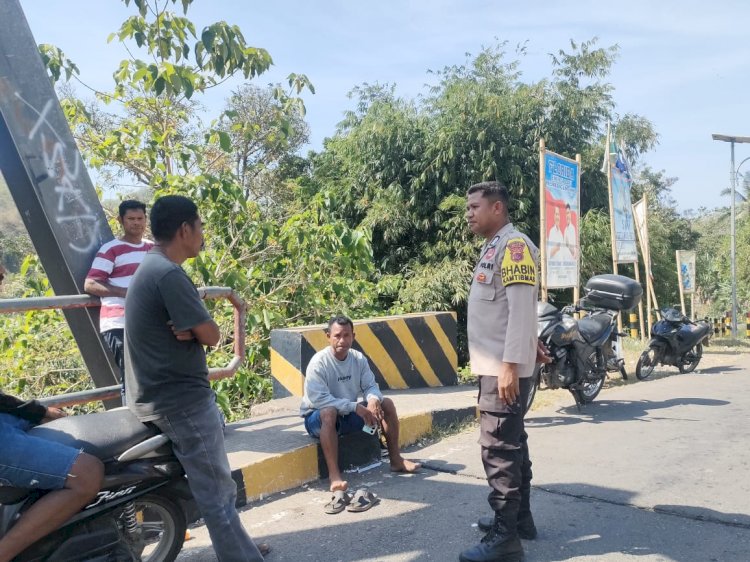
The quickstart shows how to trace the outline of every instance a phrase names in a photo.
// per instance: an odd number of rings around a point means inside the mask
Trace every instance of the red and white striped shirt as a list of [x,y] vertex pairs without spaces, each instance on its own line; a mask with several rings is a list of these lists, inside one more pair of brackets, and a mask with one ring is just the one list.
[[[140,244],[132,244],[119,239],[115,239],[101,246],[86,277],[96,281],[105,282],[117,287],[127,288],[135,272],[147,253],[155,245],[152,241],[144,239]],[[121,297],[102,297],[100,313],[100,332],[116,329],[125,329],[125,299]]]

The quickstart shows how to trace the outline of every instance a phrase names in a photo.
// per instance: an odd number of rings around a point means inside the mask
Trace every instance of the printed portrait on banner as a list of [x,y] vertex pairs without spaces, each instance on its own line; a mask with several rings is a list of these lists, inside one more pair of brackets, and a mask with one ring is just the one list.
[[546,283],[548,288],[576,287],[579,282],[579,268],[580,254],[579,231],[580,222],[579,209],[579,191],[578,164],[574,161],[547,151],[544,156],[544,185],[546,233],[545,231]]

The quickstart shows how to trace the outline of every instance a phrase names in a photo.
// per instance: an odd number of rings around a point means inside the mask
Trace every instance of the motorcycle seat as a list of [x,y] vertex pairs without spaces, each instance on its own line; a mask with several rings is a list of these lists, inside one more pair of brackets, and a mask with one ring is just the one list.
[[0,486],[0,505],[12,505],[24,499],[32,490],[27,488],[20,488],[8,486]]
[[579,332],[582,338],[588,343],[594,343],[601,339],[602,337],[610,327],[611,323],[611,320],[609,316],[604,314],[594,314],[579,320],[578,325]]
[[688,337],[689,339],[698,341],[704,338],[708,334],[710,330],[710,326],[703,322],[699,322],[695,324],[685,324],[680,328],[680,332],[684,334],[689,334]]
[[159,433],[155,427],[142,423],[128,408],[119,408],[110,411],[62,418],[33,428],[29,431],[30,435],[58,442],[84,451],[97,457],[103,461],[110,461],[131,447]]

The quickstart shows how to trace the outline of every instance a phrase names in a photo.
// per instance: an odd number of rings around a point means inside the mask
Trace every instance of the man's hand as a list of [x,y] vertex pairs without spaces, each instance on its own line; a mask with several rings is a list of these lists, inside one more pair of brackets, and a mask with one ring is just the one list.
[[551,356],[549,355],[549,351],[544,343],[539,339],[538,341],[536,359],[536,363],[547,364],[551,362],[552,360]]
[[175,328],[171,320],[167,322],[167,323],[171,329],[175,337],[179,341],[193,341],[195,338],[195,336],[191,330],[178,331]]
[[380,401],[374,397],[369,399],[368,403],[367,408],[375,417],[378,421],[378,422],[382,421],[383,417],[383,413]]
[[358,403],[354,413],[360,416],[364,421],[366,425],[373,427],[378,427],[378,420],[375,416],[373,412],[369,408],[369,404],[367,408],[361,404]]
[[509,405],[514,403],[520,394],[520,388],[516,365],[517,364],[502,362],[499,376],[497,377],[498,391],[499,398]]
[[45,417],[41,420],[41,424],[47,423],[54,420],[62,418],[68,416],[62,409],[54,407],[47,407],[46,413]]

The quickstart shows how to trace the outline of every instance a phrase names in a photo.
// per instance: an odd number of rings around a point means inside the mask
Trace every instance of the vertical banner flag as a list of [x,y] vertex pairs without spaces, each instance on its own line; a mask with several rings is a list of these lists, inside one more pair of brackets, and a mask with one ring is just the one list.
[[641,253],[644,257],[644,262],[648,271],[646,272],[650,279],[653,279],[650,264],[650,250],[647,223],[647,211],[645,197],[634,204],[632,206],[633,215],[638,236],[640,241]]
[[630,263],[638,261],[636,242],[631,203],[631,188],[632,180],[627,160],[615,141],[614,132],[611,136],[608,132],[607,145],[605,152],[605,164],[609,171],[611,182],[613,211],[611,215],[614,220],[615,246],[615,261],[619,263]]
[[696,253],[693,251],[683,251],[681,250],[677,252],[678,260],[679,281],[681,285],[683,294],[691,294],[695,292],[695,285]]
[[546,224],[545,240],[546,248],[546,283],[549,288],[577,287],[579,283],[579,261],[580,255],[579,232],[580,207],[579,166],[576,161],[545,150],[544,157],[544,192],[545,204],[544,209]]

